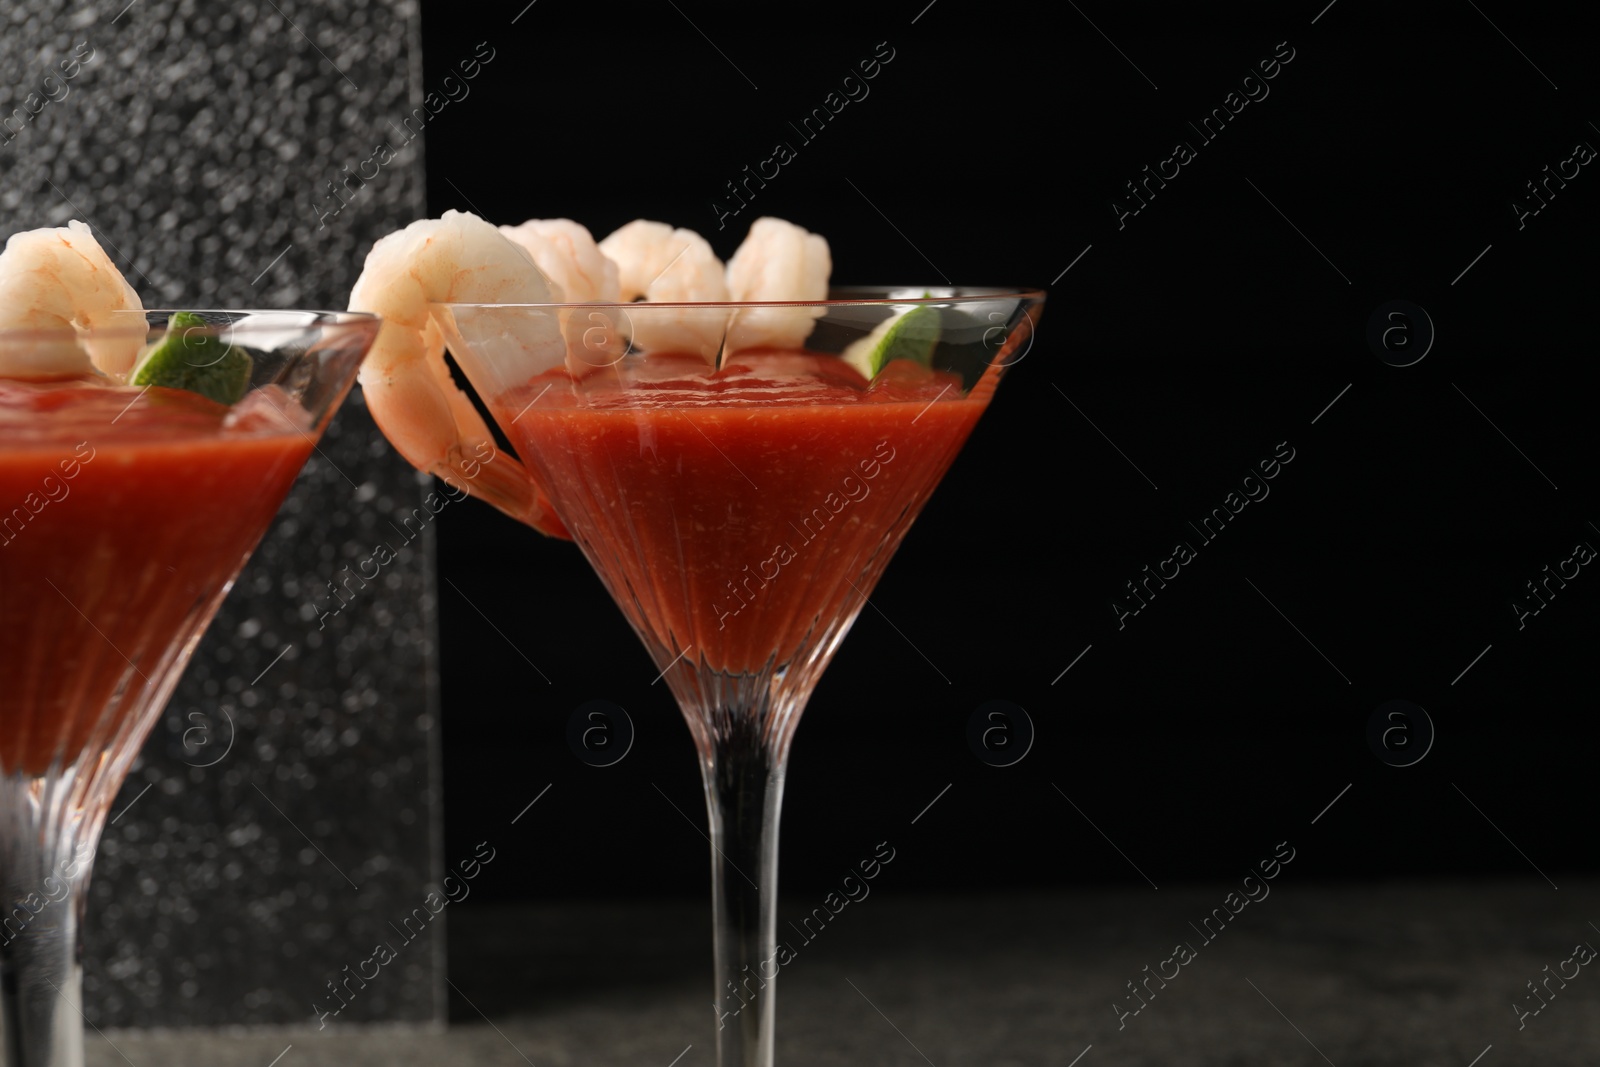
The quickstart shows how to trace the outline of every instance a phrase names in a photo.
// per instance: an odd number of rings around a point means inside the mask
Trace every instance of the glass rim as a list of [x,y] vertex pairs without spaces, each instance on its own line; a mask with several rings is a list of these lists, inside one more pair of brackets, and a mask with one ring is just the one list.
[[[610,309],[631,310],[641,308],[718,309],[808,308],[977,304],[998,299],[1045,300],[1047,290],[1041,288],[948,286],[923,286],[830,286],[830,297],[822,300],[760,301],[647,301],[617,302],[596,301],[578,302],[488,302],[442,301],[431,302],[430,306],[451,309]],[[888,291],[945,289],[952,291],[950,295],[918,297],[890,297]],[[869,294],[858,296],[832,294]]]
[[[310,317],[309,321],[297,325],[301,328],[350,327],[368,324],[381,325],[382,317],[368,312],[299,308],[190,308],[145,308],[136,312],[131,309],[113,312],[114,316],[123,317],[186,313],[206,315],[297,315]],[[103,326],[81,329],[69,323],[61,326],[12,328],[0,329],[0,343],[32,340],[75,341],[148,337],[152,329],[160,328],[148,323],[139,326],[130,322],[126,325]],[[248,334],[254,331],[280,331],[296,328],[296,324],[245,323],[210,323],[190,329],[230,330]]]

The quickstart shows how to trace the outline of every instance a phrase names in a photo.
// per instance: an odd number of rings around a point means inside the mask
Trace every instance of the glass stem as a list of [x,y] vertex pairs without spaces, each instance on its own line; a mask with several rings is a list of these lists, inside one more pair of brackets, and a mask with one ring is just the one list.
[[749,708],[719,709],[708,716],[709,729],[701,762],[708,807],[711,843],[715,968],[714,1012],[717,1020],[717,1067],[773,1067],[776,978],[780,966],[776,945],[779,822],[788,745],[776,752],[766,730],[767,719]]
[[51,816],[60,809],[49,801],[55,791],[46,783],[9,776],[0,777],[0,942],[0,1032],[3,1036],[5,1067],[83,1067],[82,971],[80,934],[91,849],[80,844],[79,835],[89,828],[74,820],[62,821]]

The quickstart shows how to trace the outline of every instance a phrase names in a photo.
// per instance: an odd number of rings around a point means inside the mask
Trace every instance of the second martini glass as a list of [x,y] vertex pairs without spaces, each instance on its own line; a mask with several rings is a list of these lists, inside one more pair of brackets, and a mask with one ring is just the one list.
[[[776,942],[778,826],[790,740],[809,695],[909,527],[984,411],[1003,371],[1026,351],[1044,296],[1040,291],[918,289],[836,291],[828,302],[745,304],[436,305],[434,313],[458,362],[527,466],[532,482],[584,553],[666,677],[697,742],[709,814],[712,866],[718,1064],[722,1067],[772,1067],[776,978],[787,960]],[[565,363],[541,367],[520,338],[558,335],[567,338]],[[740,337],[804,337],[803,349],[740,348]],[[525,500],[491,500],[512,513],[527,513]]]
[[[225,364],[237,371],[242,398],[226,406],[187,388],[0,380],[0,704],[0,1027],[5,1067],[82,1067],[80,932],[91,861],[110,805],[202,634],[349,388],[380,323],[355,312],[201,312],[182,320],[183,375],[199,376]],[[73,330],[0,331],[0,354],[19,364],[44,351],[101,340],[139,345],[163,340],[170,312],[129,313],[130,324],[81,336]]]

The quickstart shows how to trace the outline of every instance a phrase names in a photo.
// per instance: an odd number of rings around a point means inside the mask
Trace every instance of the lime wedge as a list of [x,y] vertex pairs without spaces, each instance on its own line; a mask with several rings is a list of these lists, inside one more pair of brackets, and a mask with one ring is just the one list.
[[220,404],[233,405],[247,392],[254,362],[246,350],[223,342],[212,325],[194,313],[177,313],[170,318],[166,336],[140,359],[129,378],[129,385],[177,388],[200,394]]
[[882,322],[869,334],[848,346],[841,355],[845,361],[871,380],[891,361],[909,359],[931,368],[933,352],[940,336],[940,316],[937,308],[925,304]]

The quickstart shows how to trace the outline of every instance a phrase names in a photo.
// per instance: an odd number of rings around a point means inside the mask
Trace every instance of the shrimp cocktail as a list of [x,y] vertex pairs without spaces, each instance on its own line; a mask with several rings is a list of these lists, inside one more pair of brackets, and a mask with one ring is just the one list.
[[[635,629],[678,701],[697,742],[709,812],[716,972],[712,1003],[720,1067],[766,1067],[773,1062],[775,980],[794,953],[776,934],[778,819],[791,736],[810,692],[904,535],[984,410],[1006,366],[1023,354],[1044,297],[1041,292],[936,288],[830,290],[831,257],[825,239],[779,219],[760,219],[725,266],[699,234],[636,220],[598,243],[576,222],[548,219],[500,229],[472,215],[450,212],[389,235],[371,249],[350,307],[380,314],[385,323],[360,372],[368,406],[390,440],[417,468],[443,476],[545,534],[575,540]],[[521,460],[499,453],[470,399],[457,389],[442,355],[446,344]]]
[[90,865],[109,806],[202,634],[348,388],[378,325],[372,316],[340,312],[148,312],[84,225],[70,226],[17,233],[0,254],[0,895],[0,1022],[8,1067],[64,1067],[83,1063],[78,932]]

